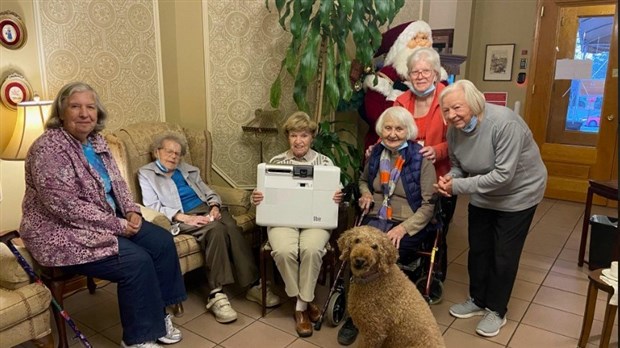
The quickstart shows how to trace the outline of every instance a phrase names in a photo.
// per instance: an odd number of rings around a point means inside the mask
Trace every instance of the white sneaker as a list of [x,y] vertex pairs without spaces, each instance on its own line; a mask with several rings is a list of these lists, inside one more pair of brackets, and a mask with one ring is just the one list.
[[214,297],[209,300],[206,306],[207,310],[210,310],[215,316],[216,321],[223,323],[228,323],[237,320],[237,315],[236,311],[232,308],[230,303],[226,294],[219,292],[214,295]]
[[168,313],[165,318],[166,335],[158,339],[158,342],[166,344],[173,344],[178,342],[182,340],[182,335],[181,331],[173,326],[172,319],[172,315]]
[[[246,294],[246,299],[257,303],[262,306],[262,285],[261,284],[254,286],[249,289]],[[281,299],[273,293],[269,285],[269,282],[267,282],[266,293],[266,303],[265,307],[270,308],[278,305],[281,303]]]
[[160,345],[155,342],[146,342],[138,344],[131,345],[127,345],[123,340],[121,343],[121,348],[162,348],[164,347]]

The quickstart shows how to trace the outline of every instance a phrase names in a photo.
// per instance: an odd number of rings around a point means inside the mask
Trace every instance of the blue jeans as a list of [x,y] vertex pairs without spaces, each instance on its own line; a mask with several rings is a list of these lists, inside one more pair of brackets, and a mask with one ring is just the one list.
[[187,298],[176,249],[171,235],[168,231],[143,220],[140,232],[129,238],[118,236],[119,248],[119,254],[89,263],[62,267],[69,272],[94,277],[117,283],[117,288],[120,316],[123,329],[123,341],[129,345],[137,344],[149,341],[154,341],[166,334],[164,319],[165,311],[165,306],[182,302]]

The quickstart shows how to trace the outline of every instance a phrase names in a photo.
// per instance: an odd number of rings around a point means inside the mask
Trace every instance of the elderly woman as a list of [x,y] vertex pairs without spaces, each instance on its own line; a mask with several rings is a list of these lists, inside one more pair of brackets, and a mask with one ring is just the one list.
[[[326,251],[325,246],[330,237],[330,232],[322,229],[314,228],[303,229],[288,227],[273,227],[268,229],[268,239],[272,249],[272,255],[285,284],[285,289],[288,296],[297,298],[295,309],[296,330],[300,337],[306,337],[313,334],[311,321],[318,321],[320,314],[320,309],[313,303],[315,288],[322,263],[322,258]],[[283,126],[285,135],[289,143],[290,149],[283,153],[272,158],[270,163],[275,164],[333,165],[332,161],[326,156],[316,152],[310,148],[317,131],[317,126],[305,112],[296,112],[289,117]],[[252,194],[252,203],[258,206],[264,198],[263,193],[255,190]],[[334,195],[333,199],[335,203],[340,203],[342,199],[342,193],[339,189]]]
[[45,126],[46,130],[35,142],[29,150],[25,165],[26,177],[26,189],[23,205],[23,215],[20,232],[26,246],[38,263],[44,266],[61,268],[65,271],[107,280],[117,283],[118,301],[123,332],[121,347],[160,347],[156,341],[168,344],[181,341],[181,332],[172,325],[171,317],[165,313],[165,306],[179,303],[187,298],[176,249],[169,232],[142,219],[139,208],[134,202],[104,139],[99,133],[104,128],[107,114],[96,92],[86,83],[74,82],[62,87],[53,103],[50,117]]
[[[427,227],[433,215],[434,205],[430,201],[434,190],[433,185],[436,179],[434,166],[431,160],[422,155],[422,145],[411,140],[417,138],[417,128],[409,111],[401,106],[394,106],[385,110],[378,119],[375,130],[381,142],[373,147],[360,179],[359,187],[361,194],[358,205],[366,215],[362,223],[376,227],[385,232],[399,252],[399,262],[407,264],[413,261],[422,242],[432,232]],[[338,337],[340,344],[351,344],[357,336],[357,330],[349,317],[339,332]]]
[[546,183],[547,173],[538,148],[527,125],[518,114],[505,107],[485,103],[484,95],[469,81],[461,80],[444,89],[439,98],[443,114],[450,125],[447,135],[452,167],[449,173],[440,177],[436,186],[443,195],[470,194],[468,222],[469,245],[468,266],[470,280],[469,297],[464,303],[453,305],[450,309],[450,314],[458,318],[468,318],[478,315],[484,316],[475,329],[478,334],[489,337],[497,335],[506,321],[505,316],[518,268],[521,252],[537,206],[543,198]]
[[[437,177],[444,175],[449,171],[450,167],[448,152],[448,146],[446,138],[447,124],[443,118],[439,104],[439,95],[445,87],[440,81],[441,72],[440,55],[432,48],[423,47],[415,50],[408,59],[407,65],[408,69],[409,89],[396,99],[394,106],[403,106],[412,114],[418,130],[416,141],[422,145],[421,154],[433,162]],[[449,197],[442,197],[442,211],[445,217],[444,230],[447,234],[450,222],[456,206],[457,195]],[[447,253],[447,245],[445,238],[441,254],[441,273],[437,274],[441,280],[445,280],[448,262]]]
[[[201,178],[199,169],[181,160],[187,151],[186,142],[178,134],[170,133],[156,138],[151,146],[154,161],[140,168],[138,175],[144,205],[160,212],[178,226],[180,232],[190,234],[197,238],[205,254],[205,268],[209,285],[211,289],[206,308],[212,312],[219,323],[228,323],[237,319],[237,313],[231,306],[227,296],[223,291],[223,285],[235,283],[235,275],[241,287],[251,286],[246,295],[247,300],[262,303],[261,288],[257,270],[250,247],[243,236],[242,231],[226,208],[222,206],[222,202],[218,194],[205,184]],[[267,308],[280,304],[280,299],[267,288]]]

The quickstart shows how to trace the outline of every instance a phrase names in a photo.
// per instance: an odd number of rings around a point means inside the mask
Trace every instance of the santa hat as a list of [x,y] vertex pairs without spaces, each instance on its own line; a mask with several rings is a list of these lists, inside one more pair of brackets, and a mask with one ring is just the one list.
[[399,51],[406,47],[407,43],[419,33],[422,32],[428,34],[428,39],[432,45],[432,31],[429,25],[425,22],[421,20],[411,22],[402,24],[390,29],[383,34],[382,42],[378,51],[375,55],[375,57],[387,52],[387,54],[384,61],[386,65],[391,65]]

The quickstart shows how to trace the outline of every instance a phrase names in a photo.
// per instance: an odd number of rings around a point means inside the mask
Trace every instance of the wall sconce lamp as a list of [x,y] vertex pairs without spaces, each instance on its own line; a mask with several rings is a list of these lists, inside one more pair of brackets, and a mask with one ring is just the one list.
[[22,160],[26,157],[28,149],[32,144],[44,131],[44,125],[49,115],[51,107],[52,101],[39,101],[39,97],[35,95],[34,100],[23,102],[17,104],[17,117],[15,126],[9,143],[0,156],[4,160]]
[[260,144],[260,161],[264,163],[263,152],[263,144],[264,136],[269,135],[274,135],[278,133],[278,128],[275,120],[278,119],[281,113],[279,110],[265,111],[261,109],[256,109],[254,113],[254,117],[246,124],[242,126],[243,133],[254,135],[258,140]]

